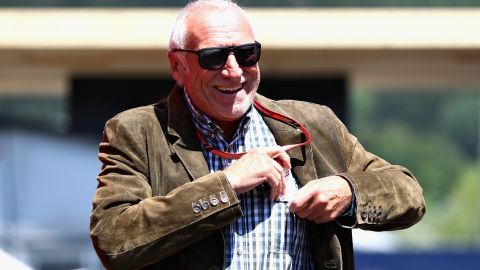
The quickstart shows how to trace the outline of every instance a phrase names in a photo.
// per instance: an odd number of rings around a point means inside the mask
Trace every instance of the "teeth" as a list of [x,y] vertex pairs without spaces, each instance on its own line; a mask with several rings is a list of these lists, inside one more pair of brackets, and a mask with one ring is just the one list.
[[243,86],[241,85],[237,85],[239,86],[234,86],[230,87],[226,86],[218,86],[217,88],[221,91],[233,91],[237,90]]

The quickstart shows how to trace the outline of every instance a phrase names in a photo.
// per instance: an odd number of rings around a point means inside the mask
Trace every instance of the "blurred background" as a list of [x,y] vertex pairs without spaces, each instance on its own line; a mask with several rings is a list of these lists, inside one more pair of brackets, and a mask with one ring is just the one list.
[[[262,79],[259,92],[274,99],[293,98],[329,105],[368,149],[393,163],[405,165],[412,170],[423,187],[427,203],[427,214],[419,224],[405,231],[376,233],[354,230],[357,270],[401,269],[477,269],[480,260],[480,95],[480,0],[271,0],[267,1],[239,0],[239,4],[245,7],[256,27],[257,39],[263,46],[261,65]],[[91,202],[97,183],[95,178],[100,168],[97,151],[105,121],[126,108],[153,103],[170,92],[173,82],[169,75],[166,53],[170,31],[177,11],[187,1],[173,0],[103,0],[0,0],[0,265],[9,265],[6,269],[102,269],[91,245],[88,234]]]

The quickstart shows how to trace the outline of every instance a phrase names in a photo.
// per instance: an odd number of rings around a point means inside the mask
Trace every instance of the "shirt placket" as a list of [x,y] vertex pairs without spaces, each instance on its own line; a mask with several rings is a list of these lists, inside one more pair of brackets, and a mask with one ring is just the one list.
[[[272,244],[275,249],[281,248],[294,249],[298,240],[300,245],[307,243],[302,227],[306,225],[296,220],[289,220],[290,216],[283,207],[274,210],[268,199],[268,193],[265,202],[252,191],[239,196],[245,216],[239,218],[225,229],[225,239],[230,243],[230,247],[226,247],[225,262],[233,269],[255,269],[255,262],[266,267],[275,267],[270,269],[281,269],[288,268],[289,263],[293,263],[290,267],[300,266],[303,258],[309,260],[308,251],[300,249],[298,254],[290,254],[297,258],[287,263],[285,255],[281,257],[276,256],[270,257],[269,250]],[[206,116],[195,110],[192,104],[188,102],[193,115],[195,125],[212,146],[226,152],[235,153],[248,151],[254,147],[262,147],[276,145],[275,141],[258,112],[251,110],[241,123],[231,142],[227,142],[224,138],[222,130]],[[235,160],[222,158],[207,151],[203,148],[211,172],[222,170],[234,163]],[[264,220],[264,224],[259,225],[255,231],[254,223],[251,211],[261,215],[260,219]],[[313,267],[307,261],[307,268]],[[303,240],[296,239],[298,235]],[[286,240],[284,233],[287,233]],[[295,179],[287,179],[291,181]]]

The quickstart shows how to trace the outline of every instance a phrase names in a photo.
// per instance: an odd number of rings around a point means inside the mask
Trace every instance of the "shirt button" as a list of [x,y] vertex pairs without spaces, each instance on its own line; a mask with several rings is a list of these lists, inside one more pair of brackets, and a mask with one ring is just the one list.
[[238,250],[237,248],[237,253],[238,255],[242,255],[243,253],[243,251],[240,247]]

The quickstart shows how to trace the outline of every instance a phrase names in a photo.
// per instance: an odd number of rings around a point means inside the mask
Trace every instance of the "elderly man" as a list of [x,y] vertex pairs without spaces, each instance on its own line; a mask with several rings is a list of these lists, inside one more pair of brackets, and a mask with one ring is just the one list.
[[366,151],[329,109],[323,106],[297,101],[272,101],[256,93],[260,79],[259,60],[261,50],[245,12],[234,3],[216,0],[200,0],[185,7],[178,16],[172,35],[168,55],[171,73],[178,84],[167,98],[155,105],[137,108],[121,113],[107,122],[98,154],[103,166],[98,178],[99,184],[93,202],[94,209],[91,218],[91,239],[104,266],[110,269],[354,269],[351,227],[379,231],[405,228],[419,222],[425,211],[422,189],[409,171],[401,166],[394,166]]

